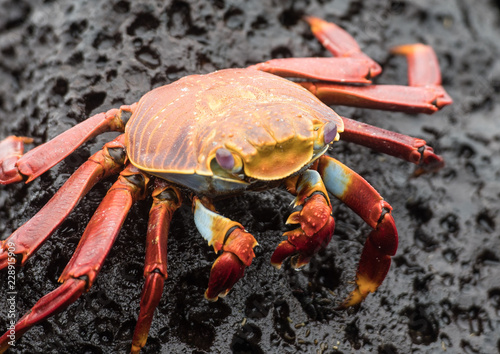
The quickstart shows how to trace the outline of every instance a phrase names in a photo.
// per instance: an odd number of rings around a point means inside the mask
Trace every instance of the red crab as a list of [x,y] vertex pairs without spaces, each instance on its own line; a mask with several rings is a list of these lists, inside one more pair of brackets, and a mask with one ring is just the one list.
[[[286,222],[299,225],[284,235],[287,239],[280,243],[271,258],[271,263],[279,268],[289,256],[294,267],[303,266],[330,241],[334,228],[330,195],[334,196],[346,204],[373,228],[366,241],[357,270],[356,287],[340,307],[348,307],[359,303],[383,282],[397,248],[398,238],[390,206],[362,177],[325,153],[332,142],[342,138],[406,160],[418,165],[420,171],[434,170],[443,166],[443,160],[422,140],[388,131],[341,117],[325,104],[338,104],[398,111],[432,113],[452,102],[442,87],[439,66],[433,49],[423,44],[405,45],[393,49],[393,53],[406,55],[409,62],[409,86],[372,85],[370,80],[381,72],[380,66],[362,52],[353,38],[339,27],[316,18],[308,17],[313,33],[335,57],[331,58],[293,58],[272,60],[243,69],[227,69],[204,75],[192,75],[146,93],[138,102],[95,115],[46,143],[23,155],[23,143],[32,142],[29,138],[11,136],[0,142],[0,183],[5,184],[23,181],[30,182],[66,157],[86,141],[106,131],[118,131],[123,133],[84,163],[38,213],[0,244],[0,268],[5,268],[14,258],[20,267],[57,228],[85,194],[101,179],[119,173],[118,180],[110,189],[90,221],[73,256],[60,277],[61,286],[39,300],[15,325],[15,340],[32,326],[66,307],[91,287],[109,251],[132,204],[152,191],[153,201],[146,240],[145,281],[137,324],[133,339],[132,352],[138,352],[145,345],[153,314],[162,294],[164,281],[167,277],[167,236],[172,215],[184,200],[192,203],[196,225],[201,234],[220,256],[213,265],[205,297],[210,300],[226,295],[252,262],[256,240],[242,225],[216,213],[211,200],[253,190],[284,186],[295,196],[295,210]],[[7,332],[0,339],[1,352],[8,348],[13,333]],[[282,77],[302,78],[297,84]]]

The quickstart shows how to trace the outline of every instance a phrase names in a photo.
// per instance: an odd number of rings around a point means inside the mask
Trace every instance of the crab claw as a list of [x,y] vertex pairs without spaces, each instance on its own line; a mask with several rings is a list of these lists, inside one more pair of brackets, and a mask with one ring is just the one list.
[[302,210],[292,213],[286,223],[300,224],[300,227],[285,233],[287,240],[281,242],[276,249],[271,258],[271,264],[279,269],[283,261],[292,255],[291,264],[294,268],[299,268],[307,264],[316,253],[327,246],[331,239],[334,229],[335,223],[331,213],[331,208],[323,195],[319,193],[313,195],[305,201]]
[[241,228],[235,227],[228,236],[222,248],[223,252],[214,263],[212,267],[208,287],[205,293],[205,298],[210,301],[216,301],[219,296],[224,297],[238,280],[243,277],[245,268],[250,265],[255,255],[253,249],[257,244],[256,240],[252,235]]

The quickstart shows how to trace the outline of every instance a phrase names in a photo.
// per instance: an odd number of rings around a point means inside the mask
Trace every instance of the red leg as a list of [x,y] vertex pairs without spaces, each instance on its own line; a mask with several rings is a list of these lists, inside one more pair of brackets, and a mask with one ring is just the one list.
[[432,86],[441,86],[441,74],[437,57],[432,47],[422,44],[409,44],[395,47],[391,49],[391,53],[406,56],[408,63],[408,82],[409,86],[419,87]]
[[[408,61],[408,68],[409,86],[385,85],[350,86],[327,83],[317,83],[307,82],[301,84],[328,105],[344,105],[367,108],[430,114],[453,102],[441,85],[441,73],[435,52],[429,45],[417,44],[400,46],[393,49],[391,53],[405,55]],[[317,36],[326,48],[330,45],[332,53],[348,53],[350,57],[367,56],[360,52],[359,47],[354,46],[355,41],[349,35],[349,39],[335,30],[337,26],[333,24],[329,24],[315,18],[312,24],[314,32],[314,22],[318,22],[323,29],[319,31],[322,37]],[[352,55],[348,48],[356,48],[355,52],[360,54]]]
[[159,179],[155,179],[156,187],[153,193],[153,205],[150,211],[148,229],[146,241],[146,258],[144,271],[145,283],[141,296],[140,311],[133,338],[131,353],[139,353],[141,349],[146,343],[155,310],[162,296],[164,282],[167,277],[167,242],[170,223],[174,213],[182,203],[180,194],[178,190],[164,181]]
[[[19,320],[15,326],[15,332],[16,340],[28,329],[50,316],[62,310],[77,299],[82,293],[91,287],[110,249],[116,238],[128,212],[134,201],[142,197],[148,181],[147,177],[139,172],[130,164],[120,175],[119,179],[110,189],[91,219],[84,233],[74,254],[59,279],[63,284],[57,289],[41,298],[29,312]],[[0,339],[0,350],[7,350],[10,340],[8,331]],[[142,180],[137,185],[133,182],[138,180]],[[133,178],[140,174],[143,178]]]
[[257,244],[256,240],[252,235],[245,231],[242,225],[218,214],[214,212],[214,208],[210,201],[204,199],[203,202],[197,197],[193,197],[193,203],[195,224],[201,234],[208,242],[208,244],[213,246],[216,252],[223,251],[214,263],[212,267],[208,287],[205,293],[205,298],[211,301],[216,301],[220,295],[224,298],[238,280],[243,277],[245,268],[249,266],[255,256],[253,249]]
[[268,61],[248,67],[274,74],[278,76],[319,80],[332,82],[353,83],[369,84],[373,75],[370,63],[363,59],[345,58],[294,58],[272,59]]
[[390,267],[391,261],[391,256],[395,255],[398,244],[398,235],[391,212],[391,206],[385,202],[375,189],[371,186],[360,176],[333,158],[323,155],[318,162],[318,171],[322,177],[328,191],[348,206],[373,228],[367,239],[363,249],[356,276],[356,288],[343,303],[340,307],[349,307],[360,303],[370,293],[375,291],[382,283]]
[[310,17],[304,18],[309,24],[313,33],[323,46],[333,54],[336,58],[294,58],[274,59],[254,65],[250,67],[284,77],[290,77],[329,81],[329,82],[350,83],[371,83],[370,79],[381,73],[381,67],[373,60],[361,51],[360,47],[351,35],[333,23],[329,23],[318,18]]
[[438,170],[444,166],[444,160],[438,155],[436,155],[431,147],[427,146],[424,140],[386,130],[353,120],[348,118],[342,117],[344,124],[344,130],[341,134],[341,139],[371,148],[377,151],[400,158],[418,165],[418,169],[414,172],[416,176],[426,172],[432,172]]
[[401,54],[406,56],[408,60],[409,86],[389,85],[373,85],[349,86],[345,83],[371,83],[370,79],[381,73],[381,68],[376,62],[363,53],[353,37],[336,25],[317,18],[306,17],[316,38],[337,58],[297,58],[275,59],[249,67],[286,77],[304,78],[328,82],[305,82],[299,83],[329,105],[344,105],[367,108],[430,114],[453,102],[441,85],[441,76],[438,61],[432,48],[422,44],[407,45],[396,47],[391,51],[395,54]]
[[24,224],[0,244],[0,269],[5,268],[8,264],[7,260],[8,256],[7,248],[11,245],[15,246],[14,254],[22,256],[17,265],[24,265],[30,256],[43,244],[65,219],[86,193],[99,181],[111,175],[119,172],[125,162],[126,156],[124,142],[124,136],[121,135],[113,141],[105,145],[103,149],[95,154],[74,173],[43,208],[32,218]]
[[[135,104],[130,106],[123,106],[119,109],[112,109],[105,113],[100,113],[82,122],[54,138],[46,143],[31,150],[21,157],[14,166],[8,166],[12,169],[7,170],[8,176],[0,174],[0,184],[5,184],[25,179],[27,183],[38,177],[70,154],[86,141],[102,133],[109,131],[124,131],[124,123],[121,119],[122,112],[132,112],[135,108]],[[15,174],[17,177],[10,177]]]
[[316,253],[327,246],[330,241],[333,234],[335,222],[331,214],[332,210],[326,189],[320,176],[316,171],[308,170],[303,173],[299,178],[292,178],[287,181],[287,187],[292,193],[297,194],[295,201],[295,207],[300,206],[300,210],[292,213],[286,223],[293,224],[300,224],[300,227],[284,234],[287,240],[281,242],[276,249],[271,258],[271,264],[278,268],[280,268],[283,261],[292,255],[291,264],[294,268],[298,268],[307,264]]
[[326,104],[331,105],[343,105],[356,107],[376,109],[392,111],[400,111],[410,113],[422,113],[431,114],[453,102],[441,86],[417,87],[394,85],[382,85],[352,86],[324,83],[302,82],[301,85],[310,91]]
[[333,23],[330,23],[321,19],[313,17],[306,17],[305,19],[309,24],[313,33],[323,46],[335,56],[338,57],[345,57],[365,60],[371,66],[370,76],[374,77],[378,75],[382,72],[381,66],[364,53],[361,50],[357,42],[349,33]]

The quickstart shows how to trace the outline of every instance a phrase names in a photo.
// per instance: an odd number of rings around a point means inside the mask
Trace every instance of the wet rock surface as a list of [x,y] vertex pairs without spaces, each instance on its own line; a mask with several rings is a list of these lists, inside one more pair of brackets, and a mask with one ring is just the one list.
[[[283,190],[252,193],[218,205],[219,212],[242,223],[258,239],[257,256],[245,276],[227,297],[212,304],[202,298],[215,256],[196,231],[188,205],[180,209],[173,220],[169,242],[169,277],[144,352],[243,353],[298,352],[349,353],[355,351],[377,353],[500,353],[500,238],[499,231],[500,157],[500,74],[499,53],[500,5],[495,1],[468,3],[464,1],[253,1],[222,0],[200,1],[53,1],[1,0],[0,10],[0,137],[13,134],[33,137],[39,145],[93,114],[138,100],[144,92],[187,75],[231,67],[242,67],[272,58],[327,55],[300,18],[305,14],[316,15],[345,27],[358,41],[363,49],[385,67],[379,83],[406,83],[406,61],[388,55],[391,46],[420,41],[434,46],[441,64],[444,85],[456,104],[430,116],[338,107],[337,112],[388,129],[423,138],[446,159],[447,166],[437,173],[411,179],[412,165],[348,143],[336,143],[330,153],[364,176],[393,206],[401,244],[387,278],[377,293],[370,295],[360,308],[339,312],[334,309],[350,291],[361,249],[369,228],[342,204],[335,207],[337,227],[330,245],[299,273],[286,266],[280,272],[271,267],[268,260],[281,238],[291,197]],[[33,328],[17,342],[14,352],[47,352],[109,353],[128,351],[139,306],[149,199],[135,205],[93,288],[66,311]],[[95,187],[38,253],[16,275],[18,316],[27,311],[38,299],[58,286],[57,280],[95,209],[113,180],[109,180]],[[84,161],[114,135],[108,133],[81,147],[72,156],[29,185],[13,185],[0,188],[0,236],[5,238],[43,206],[70,175]],[[1,272],[0,299],[7,299],[6,273]],[[0,329],[7,329],[6,306],[1,307]]]

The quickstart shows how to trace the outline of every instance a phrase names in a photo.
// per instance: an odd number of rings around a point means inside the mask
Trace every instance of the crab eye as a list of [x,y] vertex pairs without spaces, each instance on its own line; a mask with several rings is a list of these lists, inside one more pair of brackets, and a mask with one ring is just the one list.
[[331,143],[335,138],[337,134],[337,126],[335,123],[331,122],[328,122],[323,128],[324,143],[327,144]]
[[220,167],[232,173],[237,173],[241,171],[242,165],[240,158],[238,156],[234,156],[230,151],[224,148],[219,148],[216,152],[215,158]]
[[235,162],[234,158],[231,152],[228,150],[224,148],[219,148],[216,152],[216,160],[219,165],[224,169],[228,170],[232,170],[234,168]]
[[337,125],[333,122],[329,122],[320,126],[316,130],[316,135],[314,143],[314,150],[318,151],[323,150],[325,146],[329,144],[336,139],[337,135]]

